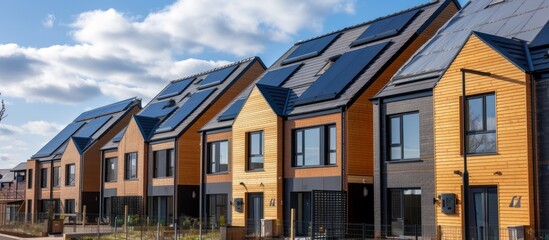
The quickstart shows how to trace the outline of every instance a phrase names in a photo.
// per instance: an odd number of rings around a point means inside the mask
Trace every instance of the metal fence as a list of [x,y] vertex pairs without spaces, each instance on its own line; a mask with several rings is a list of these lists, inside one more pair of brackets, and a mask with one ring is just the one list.
[[[344,232],[339,225],[337,231],[331,231],[332,227],[321,225],[314,228],[312,222],[303,222],[295,221],[293,224],[289,221],[272,220],[259,223],[249,224],[245,227],[228,226],[224,227],[213,224],[204,224],[194,218],[190,217],[179,219],[177,224],[173,224],[173,219],[159,219],[142,215],[117,215],[110,218],[104,218],[100,219],[98,214],[60,214],[55,216],[57,223],[61,223],[63,234],[72,239],[161,239],[165,240],[182,239],[198,239],[200,235],[204,239],[288,239],[291,233],[295,234],[297,240],[314,239],[394,239],[449,240],[462,240],[463,229],[458,226],[436,226],[418,225],[396,226],[376,226],[365,224],[343,224]],[[480,228],[471,228],[472,239],[484,240],[499,239],[549,239],[549,231],[541,231],[537,233],[527,228]],[[36,221],[11,221],[0,225],[0,232],[23,237],[42,236],[48,232],[56,233],[59,229],[48,228],[47,224],[55,224],[50,220],[42,214],[30,217]],[[16,219],[24,219],[23,215]]]

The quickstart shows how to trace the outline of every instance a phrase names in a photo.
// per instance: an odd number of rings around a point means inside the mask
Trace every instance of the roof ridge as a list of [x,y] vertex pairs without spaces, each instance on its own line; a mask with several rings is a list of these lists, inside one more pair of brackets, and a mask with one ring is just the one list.
[[321,38],[332,34],[339,33],[345,31],[363,26],[369,24],[389,18],[398,15],[415,10],[416,10],[432,5],[444,0],[432,0],[432,1],[406,9],[387,15],[383,16],[373,19],[360,23],[329,32],[318,36],[303,40],[301,40],[297,41],[294,45],[296,45],[300,44]]
[[223,69],[233,66],[242,64],[243,63],[251,61],[259,57],[257,56],[253,56],[238,61],[232,62],[228,64],[213,68],[202,72],[196,73],[191,75],[176,79],[177,80],[172,80],[171,83],[179,82],[185,80],[192,78],[195,78],[199,76],[207,74]]

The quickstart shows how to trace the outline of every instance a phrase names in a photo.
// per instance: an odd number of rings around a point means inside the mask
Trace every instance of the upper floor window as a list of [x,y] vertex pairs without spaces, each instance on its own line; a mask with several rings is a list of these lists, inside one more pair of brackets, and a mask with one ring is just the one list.
[[248,140],[248,170],[259,170],[263,169],[264,165],[264,134],[262,130],[257,132],[253,132],[249,133]]
[[48,169],[46,168],[42,168],[40,174],[41,172],[40,177],[41,179],[40,184],[41,188],[47,188],[48,184],[47,186],[48,176]]
[[105,161],[105,181],[108,182],[115,182],[117,179],[117,165],[118,159],[116,158],[106,158]]
[[125,179],[137,179],[137,153],[135,152],[133,153],[127,153],[125,156]]
[[174,164],[175,158],[173,149],[168,149],[166,150],[154,151],[153,168],[153,178],[169,177],[173,176],[174,172]]
[[66,167],[66,186],[75,186],[75,173],[76,171],[75,164],[67,164]]
[[32,189],[33,183],[32,184],[33,178],[33,171],[32,169],[28,169],[28,184],[27,182],[28,186],[27,185],[28,189]]
[[390,160],[392,161],[420,159],[420,130],[419,113],[415,112],[416,113],[410,113],[393,115],[389,117],[389,128],[390,135],[389,139],[390,147]]
[[336,165],[336,129],[335,125],[328,125],[294,130],[293,138],[294,140],[294,149],[293,166],[299,167],[308,166]]
[[60,185],[60,167],[54,167],[53,170],[53,187],[59,187]]
[[208,173],[220,173],[228,171],[229,152],[228,145],[228,141],[224,141],[210,142],[207,146],[208,150],[207,151],[208,155],[207,157],[208,161],[207,165],[208,169]]
[[486,94],[484,95],[480,95],[467,97],[466,119],[467,153],[473,154],[496,153],[496,124],[495,101],[495,94]]

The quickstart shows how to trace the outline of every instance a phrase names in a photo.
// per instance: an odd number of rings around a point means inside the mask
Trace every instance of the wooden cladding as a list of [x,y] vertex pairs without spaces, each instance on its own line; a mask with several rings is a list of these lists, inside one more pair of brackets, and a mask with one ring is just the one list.
[[[517,225],[532,226],[534,221],[533,214],[533,197],[531,125],[530,81],[526,74],[479,39],[473,34],[435,88],[434,93],[435,165],[436,195],[444,193],[456,193],[461,202],[462,178],[453,172],[457,170],[463,171],[463,158],[461,154],[461,104],[462,74],[460,69],[464,68],[491,73],[493,76],[482,76],[474,74],[466,74],[466,96],[471,96],[490,93],[495,95],[496,154],[472,155],[468,156],[468,166],[471,187],[482,186],[497,186],[497,191],[499,202],[499,227],[504,228]],[[440,204],[437,204],[437,225],[454,226],[461,226],[462,218],[460,204],[456,209],[457,214],[443,214],[440,210]],[[517,207],[510,203],[519,197],[521,198],[521,206]]]

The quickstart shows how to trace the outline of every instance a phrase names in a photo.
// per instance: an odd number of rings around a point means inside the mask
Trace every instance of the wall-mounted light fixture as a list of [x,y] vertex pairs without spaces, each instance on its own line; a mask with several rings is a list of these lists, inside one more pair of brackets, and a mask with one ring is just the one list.
[[494,175],[501,176],[502,174],[502,172],[501,171],[497,171],[492,174]]
[[367,197],[369,193],[367,187],[363,187],[363,197]]
[[454,170],[453,173],[460,176],[463,176],[463,172],[462,172],[459,170]]

